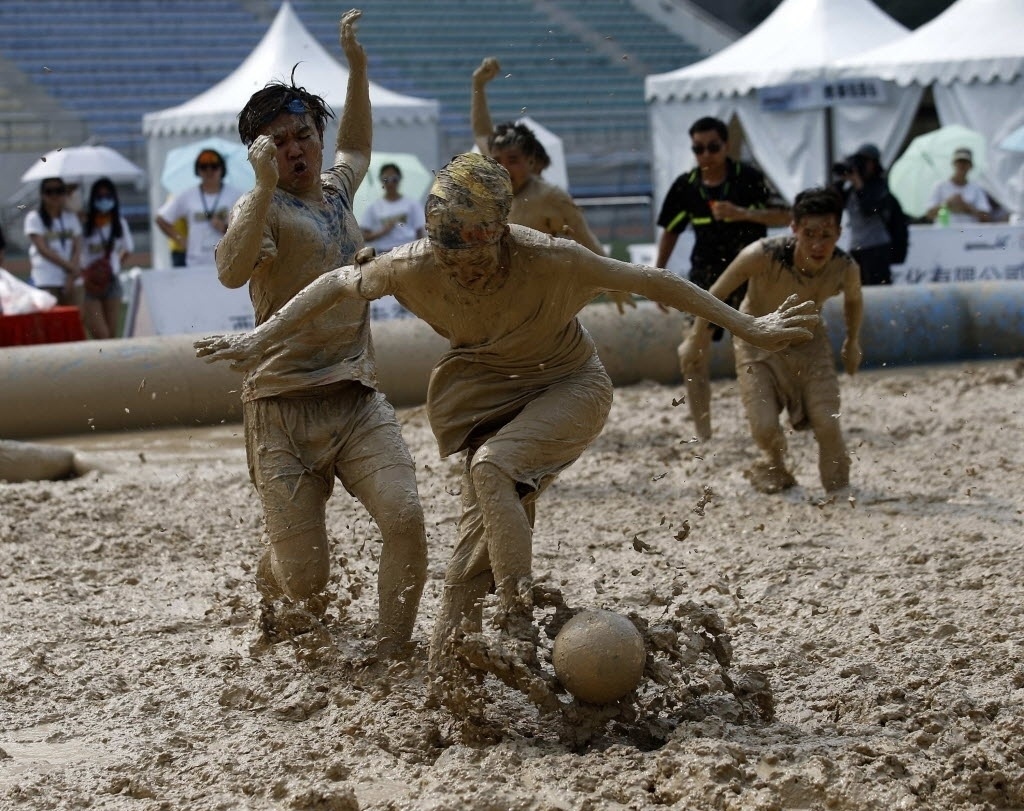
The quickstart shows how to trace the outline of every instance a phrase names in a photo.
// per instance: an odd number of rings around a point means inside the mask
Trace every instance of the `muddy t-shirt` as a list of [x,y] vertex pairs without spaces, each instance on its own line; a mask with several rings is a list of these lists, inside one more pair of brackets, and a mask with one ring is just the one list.
[[434,367],[428,390],[428,413],[443,456],[461,450],[469,436],[477,427],[507,419],[548,386],[566,379],[586,364],[596,352],[593,341],[576,317],[578,312],[603,290],[601,259],[573,241],[549,238],[512,224],[512,239],[507,239],[509,275],[502,285],[489,294],[470,291],[434,262],[429,241],[424,240],[399,247],[371,265],[363,277],[364,294],[391,295],[450,342],[451,348]]
[[[262,324],[302,289],[324,273],[351,263],[364,241],[350,203],[355,190],[353,170],[343,163],[323,173],[323,203],[312,203],[277,188],[264,228],[260,259],[248,285],[257,325]],[[364,300],[342,299],[318,316],[310,319],[295,333],[265,354],[258,367],[247,374],[243,386],[243,401],[296,392],[352,379],[375,389],[377,384],[369,324],[369,304]]]

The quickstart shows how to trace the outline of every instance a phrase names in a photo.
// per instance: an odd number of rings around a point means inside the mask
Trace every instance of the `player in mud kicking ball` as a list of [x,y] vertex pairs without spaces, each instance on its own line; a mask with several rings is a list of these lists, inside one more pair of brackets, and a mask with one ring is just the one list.
[[[835,362],[824,323],[818,321],[811,340],[776,352],[767,352],[739,336],[733,338],[738,383],[752,434],[763,455],[747,473],[754,487],[763,492],[778,492],[797,483],[785,464],[786,440],[778,418],[785,407],[794,429],[812,429],[819,446],[819,474],[827,494],[848,488],[850,462],[839,424],[840,394]],[[858,264],[837,246],[843,209],[843,199],[832,189],[819,188],[802,191],[794,202],[792,234],[758,240],[744,249],[709,290],[723,300],[744,283],[749,285],[739,310],[753,316],[774,312],[781,302],[796,298],[819,312],[828,298],[842,293],[846,334],[841,353],[846,373],[854,375],[862,359],[859,335],[864,306]],[[711,341],[707,320],[698,316],[679,351],[683,373],[699,364]]]
[[[320,594],[329,581],[330,562],[325,509],[336,479],[364,505],[377,524],[383,540],[378,579],[380,652],[393,653],[410,639],[426,574],[426,539],[413,462],[391,406],[378,390],[366,300],[337,299],[304,323],[302,334],[282,334],[248,370],[241,389],[249,473],[262,502],[268,547],[258,566],[257,585],[268,602],[282,595],[303,601]],[[340,40],[350,68],[344,112],[338,131],[334,166],[322,173],[323,134],[329,111],[321,98],[293,85],[273,82],[252,96],[239,116],[239,133],[256,172],[256,187],[240,200],[230,226],[215,254],[220,282],[233,289],[248,283],[257,325],[267,321],[310,282],[339,265],[350,263],[364,242],[350,204],[369,166],[372,130],[366,55],[354,32],[361,11],[351,9],[340,21]]]
[[391,295],[450,342],[450,349],[435,366],[428,386],[427,413],[442,457],[466,450],[458,540],[447,569],[442,602],[431,645],[431,662],[436,665],[452,633],[465,617],[477,631],[482,623],[482,597],[494,587],[499,595],[498,626],[517,639],[535,642],[537,629],[533,622],[532,543],[535,504],[540,494],[600,434],[612,404],[612,384],[576,314],[601,292],[630,292],[714,321],[768,351],[808,339],[818,318],[811,303],[784,302],[777,310],[757,319],[739,312],[689,282],[664,271],[599,256],[579,244],[507,223],[513,192],[508,173],[492,158],[464,153],[440,170],[425,205],[427,239],[402,246],[365,264],[340,268],[314,282],[254,332],[197,340],[197,354],[211,361],[228,360],[236,367],[253,368],[285,337],[296,337],[326,309],[347,301],[363,301]]

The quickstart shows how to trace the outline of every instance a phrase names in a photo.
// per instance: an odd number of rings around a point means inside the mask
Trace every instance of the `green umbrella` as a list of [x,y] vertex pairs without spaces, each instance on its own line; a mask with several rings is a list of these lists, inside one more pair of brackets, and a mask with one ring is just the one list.
[[974,170],[979,171],[985,169],[986,161],[987,139],[980,133],[960,125],[948,125],[914,138],[903,153],[893,164],[888,173],[889,187],[909,216],[920,217],[927,211],[932,191],[937,184],[952,176],[952,155],[957,148],[966,148],[972,150]]

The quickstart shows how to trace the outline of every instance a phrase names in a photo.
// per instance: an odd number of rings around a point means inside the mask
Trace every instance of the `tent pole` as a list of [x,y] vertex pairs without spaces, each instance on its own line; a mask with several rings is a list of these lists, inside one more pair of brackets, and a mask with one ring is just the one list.
[[833,110],[831,105],[827,105],[823,108],[824,118],[825,160],[825,170],[824,181],[822,185],[827,186],[830,182],[832,175],[832,166],[834,162],[834,127]]

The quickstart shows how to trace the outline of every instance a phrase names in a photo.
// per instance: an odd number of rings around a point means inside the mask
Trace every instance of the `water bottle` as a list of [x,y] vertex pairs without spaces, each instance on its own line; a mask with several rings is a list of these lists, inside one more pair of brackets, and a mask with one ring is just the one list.
[[938,210],[936,220],[936,224],[940,226],[945,227],[950,224],[950,214],[949,209],[946,205],[942,205]]

